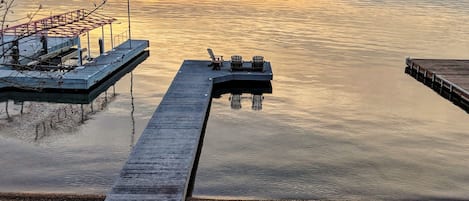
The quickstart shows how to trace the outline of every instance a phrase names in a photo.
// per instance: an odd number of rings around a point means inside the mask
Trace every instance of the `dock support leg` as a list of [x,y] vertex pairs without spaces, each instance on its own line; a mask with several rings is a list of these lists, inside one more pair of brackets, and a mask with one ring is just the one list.
[[105,44],[104,41],[105,43],[104,34],[104,26],[102,26],[102,35],[101,39],[102,37],[103,47],[103,53],[105,51],[104,46],[105,48]]
[[433,90],[435,87],[434,85],[435,81],[435,73],[433,73],[432,77],[432,81],[431,86]]
[[442,79],[440,82],[440,92],[439,90],[440,95],[441,95],[443,91],[444,83]]
[[82,53],[81,42],[80,37],[78,37],[78,66],[82,66],[83,64],[82,57]]
[[110,35],[111,39],[110,37],[111,45],[111,49],[114,49],[114,40],[113,36],[112,23],[110,23]]
[[427,82],[427,71],[425,68],[423,76],[424,84],[428,83]]
[[419,80],[420,74],[420,66],[417,66],[416,79]]
[[90,36],[88,31],[87,33],[87,59],[90,60],[91,60],[91,56],[90,43]]
[[104,39],[100,38],[98,41],[99,47],[99,53],[101,56],[104,52]]
[[450,85],[449,94],[449,100],[452,101],[453,89],[453,85]]

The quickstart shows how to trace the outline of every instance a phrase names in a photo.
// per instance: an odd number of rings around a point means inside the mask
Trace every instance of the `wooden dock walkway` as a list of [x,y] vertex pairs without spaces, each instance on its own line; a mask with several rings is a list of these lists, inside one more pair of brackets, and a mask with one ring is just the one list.
[[271,67],[269,62],[264,63],[264,72],[229,72],[230,63],[225,62],[221,70],[212,70],[207,66],[211,61],[205,61],[185,60],[169,88],[130,155],[111,191],[107,194],[106,201],[139,200],[137,201],[166,200],[182,201],[191,193],[192,183],[196,171],[211,103],[211,95],[214,84],[235,80],[270,81],[273,76]]
[[469,60],[460,60],[438,59],[411,59],[410,58],[406,59],[406,72],[436,91],[442,96],[448,99],[465,110],[469,112]]
[[5,88],[45,89],[68,90],[88,90],[125,65],[144,51],[149,47],[149,40],[132,40],[131,48],[129,48],[130,39],[113,49],[97,57],[91,62],[85,64],[70,71],[65,73],[56,71],[23,71],[0,69],[0,89]]

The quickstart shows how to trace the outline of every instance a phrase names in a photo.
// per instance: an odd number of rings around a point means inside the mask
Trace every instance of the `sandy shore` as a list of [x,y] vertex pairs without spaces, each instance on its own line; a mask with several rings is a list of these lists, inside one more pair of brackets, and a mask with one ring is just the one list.
[[[48,193],[50,194],[28,193],[0,193],[0,201],[105,201],[105,195],[95,195],[73,194],[54,194]],[[268,201],[266,200],[257,200],[241,198],[240,199],[232,198],[204,198],[192,197],[185,200],[190,201]],[[274,200],[276,201],[306,201],[304,200]],[[316,201],[314,200],[307,200],[310,201]],[[348,201],[346,200],[340,200],[343,201]]]

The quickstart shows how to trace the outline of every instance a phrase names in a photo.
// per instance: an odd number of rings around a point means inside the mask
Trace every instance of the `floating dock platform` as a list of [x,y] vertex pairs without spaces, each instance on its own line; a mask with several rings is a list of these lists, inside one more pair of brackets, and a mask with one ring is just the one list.
[[106,198],[107,201],[117,201],[132,200],[139,201],[162,200],[183,201],[191,194],[199,157],[201,151],[206,124],[209,114],[214,84],[237,80],[262,81],[270,81],[273,77],[271,66],[269,62],[264,62],[263,71],[258,72],[238,71],[230,71],[230,62],[224,62],[220,70],[213,70],[209,67],[210,61],[186,60],[182,65],[169,88],[132,151],[118,178]]
[[149,47],[149,40],[128,40],[111,50],[97,57],[90,62],[76,68],[67,72],[53,71],[43,71],[25,70],[23,71],[11,69],[0,69],[0,89],[10,88],[31,89],[73,90],[88,90],[90,89],[103,80],[137,57]]
[[[149,47],[149,40],[128,40],[115,47],[112,31],[112,23],[117,19],[94,12],[83,9],[76,10],[4,28],[1,31],[5,41],[0,45],[5,51],[0,57],[0,89],[15,88],[30,90],[54,90],[63,91],[67,90],[76,91],[89,90],[98,83],[104,80],[139,55]],[[92,60],[90,48],[90,31],[102,27],[102,36],[99,41],[100,45],[100,55]],[[110,38],[112,50],[105,52],[104,29],[105,24],[110,26]],[[87,37],[87,48],[82,48],[80,37],[85,33]],[[83,52],[87,52],[88,63],[83,64]],[[77,59],[77,64],[66,64],[73,58]]]
[[116,71],[110,76],[100,82],[94,86],[90,90],[75,92],[77,91],[63,92],[52,91],[50,92],[26,91],[10,90],[6,90],[0,91],[0,103],[10,100],[16,102],[46,102],[59,103],[82,104],[88,104],[92,102],[97,97],[101,94],[106,91],[117,82],[124,76],[129,73],[133,70],[141,63],[148,58],[150,54],[149,51],[143,51],[140,55],[133,59],[128,63],[120,69]]
[[412,76],[434,90],[442,96],[446,98],[466,111],[469,111],[469,60],[459,60],[437,59],[413,59],[409,58],[405,60],[407,65],[405,72]]

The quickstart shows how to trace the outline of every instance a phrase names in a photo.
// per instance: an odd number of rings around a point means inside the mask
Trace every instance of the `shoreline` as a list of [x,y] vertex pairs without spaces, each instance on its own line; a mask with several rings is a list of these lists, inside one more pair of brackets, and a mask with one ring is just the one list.
[[[84,194],[62,193],[24,193],[4,192],[0,192],[0,201],[104,201],[107,196],[104,194]],[[210,196],[206,197],[190,197],[185,200],[188,201],[248,201],[271,201],[269,200],[252,199],[245,197],[213,197]],[[291,201],[289,200],[283,200],[270,200],[273,201]],[[300,199],[296,200],[290,200],[293,201],[303,201]],[[317,201],[315,200],[307,200],[310,201]]]
[[104,194],[76,194],[54,193],[20,193],[4,192],[0,192],[0,200],[3,201],[86,201],[101,201],[105,200],[106,195]]

